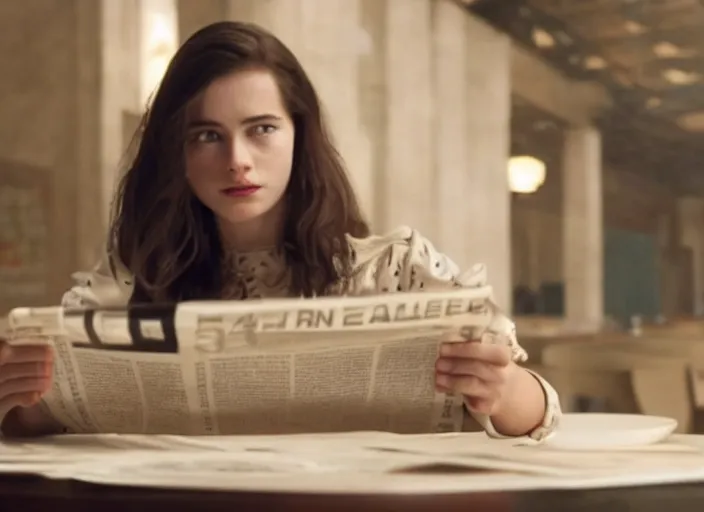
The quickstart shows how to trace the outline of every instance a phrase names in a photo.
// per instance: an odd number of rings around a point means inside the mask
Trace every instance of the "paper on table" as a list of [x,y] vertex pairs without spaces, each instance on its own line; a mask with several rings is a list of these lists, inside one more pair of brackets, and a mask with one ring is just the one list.
[[[425,457],[426,471],[412,471],[414,459],[412,454],[388,450],[379,454],[367,453],[363,456],[348,447],[347,451],[326,456],[319,451],[266,458],[268,454],[255,460],[248,458],[246,464],[233,459],[230,453],[200,453],[189,455],[187,462],[178,454],[164,454],[145,463],[125,457],[120,460],[112,458],[109,464],[92,464],[74,468],[72,478],[96,483],[137,485],[159,487],[261,491],[269,492],[348,493],[404,493],[465,492],[504,489],[581,488],[704,480],[704,459],[697,453],[674,456],[660,453],[626,453],[610,454],[605,463],[603,454],[573,459],[569,453],[510,447],[505,445],[499,449],[496,443],[495,458],[477,457],[464,460],[466,469],[493,466],[504,471],[456,471],[463,466],[457,457]],[[510,471],[521,465],[517,459],[528,458],[535,468],[560,462],[559,471],[536,471],[526,472]],[[476,452],[488,454],[490,447],[483,442]],[[579,472],[566,470],[561,466],[570,465],[582,466]],[[443,462],[455,470],[439,471]],[[431,471],[433,461],[438,471]],[[267,462],[275,465],[273,472]],[[501,452],[508,460],[502,460]]]
[[578,476],[557,476],[504,472],[439,472],[403,473],[343,472],[321,473],[314,472],[253,474],[247,473],[218,472],[192,473],[175,478],[173,474],[156,472],[132,474],[132,466],[105,468],[94,466],[85,471],[74,471],[71,477],[86,482],[107,485],[124,485],[155,488],[165,488],[283,493],[328,494],[430,494],[552,489],[585,489],[653,485],[704,481],[704,468],[700,465],[683,468],[645,469],[636,473],[620,472]]
[[515,440],[489,440],[484,434],[402,435],[374,432],[359,432],[347,434],[271,436],[196,437],[162,436],[117,436],[111,435],[65,436],[24,443],[0,443],[0,473],[30,472],[54,478],[70,478],[95,483],[155,487],[276,492],[350,493],[424,493],[505,489],[576,488],[699,480],[704,481],[704,441],[694,436],[676,436],[664,447],[606,453],[567,452],[515,445]]
[[31,469],[44,474],[69,474],[77,468],[86,473],[124,471],[149,481],[150,474],[170,474],[174,481],[190,478],[191,473],[224,472],[245,473],[298,473],[302,471],[359,473],[363,472],[382,473],[406,471],[420,471],[424,468],[451,467],[457,470],[478,470],[513,471],[546,474],[559,474],[567,470],[582,471],[578,466],[547,464],[500,454],[485,444],[484,434],[468,434],[454,442],[468,445],[460,454],[456,447],[441,451],[433,449],[432,442],[426,448],[421,438],[403,440],[405,436],[374,432],[351,434],[268,436],[205,437],[89,435],[52,437],[35,442],[13,442],[0,444],[0,472],[27,471]]

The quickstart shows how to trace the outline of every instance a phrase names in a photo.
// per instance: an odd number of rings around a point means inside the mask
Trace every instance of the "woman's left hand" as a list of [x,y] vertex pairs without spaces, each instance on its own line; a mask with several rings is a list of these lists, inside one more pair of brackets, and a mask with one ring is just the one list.
[[483,344],[477,341],[443,343],[441,347],[440,354],[436,364],[436,386],[438,391],[459,393],[465,396],[468,408],[475,412],[481,413],[491,416],[499,413],[504,398],[510,390],[512,382],[518,368],[512,360],[510,348],[503,345]]

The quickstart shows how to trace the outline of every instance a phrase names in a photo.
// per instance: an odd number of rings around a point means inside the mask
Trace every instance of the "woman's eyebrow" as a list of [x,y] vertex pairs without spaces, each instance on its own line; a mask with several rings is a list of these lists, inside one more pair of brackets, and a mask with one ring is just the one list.
[[[188,122],[187,126],[188,129],[203,128],[222,127],[222,124],[214,120],[203,118],[197,118]],[[269,122],[280,121],[282,120],[281,116],[273,114],[262,114],[260,115],[251,116],[242,120],[241,124],[252,124],[269,121]]]
[[187,129],[202,128],[206,128],[219,127],[222,125],[214,120],[204,119],[192,119],[187,124]]
[[242,123],[245,124],[250,124],[268,121],[281,121],[282,119],[281,117],[273,114],[262,114],[260,115],[252,116],[244,119]]

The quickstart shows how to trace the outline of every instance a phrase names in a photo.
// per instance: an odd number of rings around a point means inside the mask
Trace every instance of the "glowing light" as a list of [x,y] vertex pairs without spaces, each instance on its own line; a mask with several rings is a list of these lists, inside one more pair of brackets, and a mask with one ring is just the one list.
[[144,0],[142,4],[141,61],[141,103],[146,104],[157,89],[167,69],[171,59],[178,49],[178,30],[177,9],[176,0]]
[[544,183],[546,176],[546,167],[544,162],[534,157],[533,156],[519,156],[511,157],[508,164],[508,178],[510,190],[516,193],[534,193]]

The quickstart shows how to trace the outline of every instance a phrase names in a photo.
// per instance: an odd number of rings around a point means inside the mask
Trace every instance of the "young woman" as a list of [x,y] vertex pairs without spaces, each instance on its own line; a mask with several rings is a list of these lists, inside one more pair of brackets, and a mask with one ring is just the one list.
[[[325,128],[317,94],[296,58],[277,38],[254,25],[221,21],[195,33],[175,54],[142,125],[138,151],[118,190],[105,260],[63,297],[66,307],[206,299],[246,299],[422,290],[475,285],[484,279],[480,268],[463,278],[454,264],[416,231],[403,227],[383,237],[370,236],[340,159]],[[488,344],[468,342],[444,344],[437,362],[437,388],[464,394],[467,409],[490,435],[543,438],[553,430],[560,412],[556,392],[541,378],[515,364],[526,356],[516,341],[512,322],[499,315],[492,331],[504,343]],[[39,346],[11,347],[5,343],[0,350],[0,415],[6,435],[38,435],[62,430],[44,416],[37,404],[51,384],[52,350]]]

